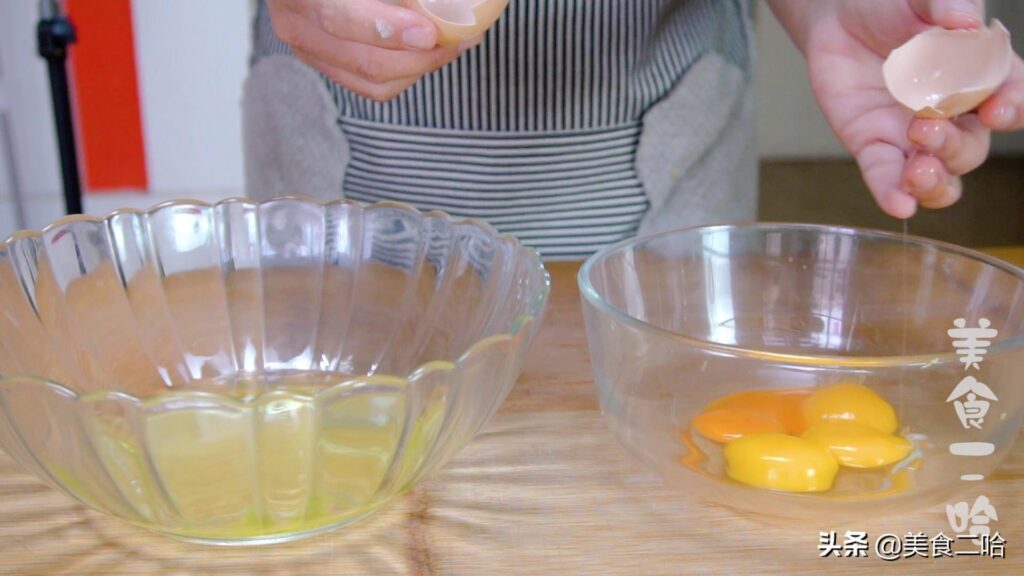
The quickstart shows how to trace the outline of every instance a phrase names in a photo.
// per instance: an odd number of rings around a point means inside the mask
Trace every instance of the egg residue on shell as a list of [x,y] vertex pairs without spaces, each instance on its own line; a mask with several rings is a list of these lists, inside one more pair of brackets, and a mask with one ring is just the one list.
[[405,0],[408,6],[419,11],[430,18],[437,27],[439,43],[444,46],[454,46],[484,32],[494,24],[505,9],[510,0]]
[[950,118],[973,110],[997,90],[1009,76],[1013,59],[1009,32],[997,19],[989,27],[967,30],[951,30],[935,28],[922,32],[891,53],[883,64],[883,74],[886,86],[895,99],[915,112],[918,117],[933,118]]

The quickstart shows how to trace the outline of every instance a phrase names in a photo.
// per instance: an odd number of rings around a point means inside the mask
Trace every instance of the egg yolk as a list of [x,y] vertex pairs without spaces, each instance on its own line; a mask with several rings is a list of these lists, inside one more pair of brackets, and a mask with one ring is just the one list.
[[773,432],[778,433],[785,433],[786,429],[780,421],[772,414],[752,410],[719,408],[705,411],[692,420],[691,425],[701,435],[716,442],[726,443],[749,434]]
[[834,457],[844,466],[856,468],[872,468],[885,466],[903,460],[912,450],[911,442],[901,437],[883,432],[851,421],[833,420],[820,422],[812,426],[803,434],[803,438],[828,448]]
[[826,447],[802,438],[776,433],[746,435],[727,444],[724,449],[727,475],[734,480],[755,487],[792,492],[823,492],[831,488],[839,467],[837,460]]
[[803,414],[809,425],[823,421],[846,421],[860,424],[890,435],[898,429],[898,421],[893,407],[873,390],[857,383],[841,383],[819,389],[806,398],[803,404]]
[[705,412],[722,409],[737,410],[770,414],[783,426],[786,433],[793,435],[800,435],[806,428],[806,422],[802,406],[804,402],[810,395],[813,390],[807,389],[781,389],[777,390],[750,390],[729,395],[712,402],[705,408]]

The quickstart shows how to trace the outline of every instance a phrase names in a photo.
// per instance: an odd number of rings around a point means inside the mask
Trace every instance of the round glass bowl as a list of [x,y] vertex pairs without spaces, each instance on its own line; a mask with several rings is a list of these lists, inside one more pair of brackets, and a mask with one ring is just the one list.
[[93,508],[175,537],[212,543],[241,544],[288,540],[345,524],[369,514],[453,457],[498,408],[516,379],[546,303],[550,280],[536,252],[476,221],[456,221],[441,213],[422,213],[401,204],[316,203],[295,197],[258,203],[234,199],[214,205],[185,201],[163,204],[147,212],[119,211],[104,218],[68,217],[40,232],[19,232],[0,247],[0,446],[50,485]]
[[[1019,432],[1024,410],[1024,272],[1008,264],[957,246],[881,232],[819,226],[760,224],[689,228],[635,239],[604,249],[586,262],[579,275],[588,338],[602,410],[611,429],[631,452],[670,482],[696,494],[741,510],[788,519],[844,518],[895,512],[935,503],[972,484],[961,476],[990,474],[1006,456]],[[899,421],[898,434],[914,443],[911,454],[896,464],[868,470],[841,468],[831,489],[813,494],[776,491],[738,483],[727,476],[722,445],[698,434],[690,423],[711,402],[742,391],[796,389],[810,391],[841,383],[855,383],[870,388],[893,406]],[[949,333],[959,318],[970,328],[987,318],[998,332],[977,368],[967,368],[956,353]],[[980,426],[962,425],[950,394],[967,375],[985,383],[996,397]],[[970,457],[951,455],[950,444],[964,442],[991,443],[992,454]]]

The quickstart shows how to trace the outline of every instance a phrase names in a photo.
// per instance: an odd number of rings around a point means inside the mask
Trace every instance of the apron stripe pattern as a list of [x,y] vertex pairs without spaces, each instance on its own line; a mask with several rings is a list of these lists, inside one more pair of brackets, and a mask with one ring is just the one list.
[[[351,156],[344,179],[344,196],[361,201],[399,200],[425,210],[441,209],[455,216],[484,218],[502,232],[513,234],[551,259],[582,258],[604,245],[633,235],[649,205],[634,166],[643,113],[670,92],[697,58],[714,49],[744,65],[748,56],[740,0],[688,0],[661,25],[666,0],[512,0],[505,14],[487,34],[484,42],[387,103],[373,102],[325,80],[339,109],[339,123],[349,142]],[[291,52],[273,34],[266,8],[262,5],[256,24],[256,57]]]

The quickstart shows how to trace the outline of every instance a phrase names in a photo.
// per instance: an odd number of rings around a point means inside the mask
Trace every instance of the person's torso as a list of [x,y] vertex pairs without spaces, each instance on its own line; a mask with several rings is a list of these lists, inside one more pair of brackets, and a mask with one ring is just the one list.
[[[666,16],[667,0],[513,0],[505,13],[478,46],[385,104],[361,97],[326,79],[339,113],[339,123],[352,149],[344,180],[344,196],[364,201],[401,200],[423,209],[440,209],[457,216],[480,217],[553,257],[578,257],[634,233],[648,205],[634,165],[643,114],[667,95],[701,56],[713,50],[746,68],[748,49],[741,0],[687,0]],[[289,51],[274,35],[263,6],[256,27],[256,57]]]

